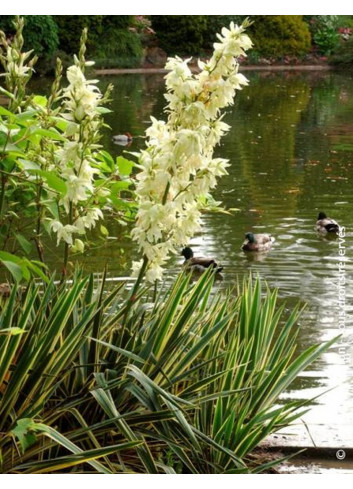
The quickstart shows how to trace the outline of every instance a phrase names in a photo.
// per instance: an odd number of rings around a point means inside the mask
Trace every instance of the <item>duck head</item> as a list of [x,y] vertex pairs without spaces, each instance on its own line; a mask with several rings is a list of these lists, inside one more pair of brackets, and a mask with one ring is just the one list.
[[327,217],[327,216],[324,212],[320,212],[318,216],[318,220],[326,219]]
[[250,242],[248,243],[255,243],[255,238],[253,233],[249,232],[245,234],[245,238]]
[[193,257],[193,252],[191,248],[189,247],[185,247],[182,251],[181,255],[185,257],[186,261],[187,260]]

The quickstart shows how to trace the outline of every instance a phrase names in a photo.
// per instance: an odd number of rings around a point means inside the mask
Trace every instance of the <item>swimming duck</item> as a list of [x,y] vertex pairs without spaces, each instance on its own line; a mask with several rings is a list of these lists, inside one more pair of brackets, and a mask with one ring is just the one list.
[[242,245],[241,249],[244,251],[251,251],[260,252],[269,251],[275,241],[275,238],[268,234],[256,234],[249,232],[245,234],[245,240]]
[[124,133],[126,134],[114,135],[112,138],[115,143],[122,145],[126,145],[132,142],[133,137],[132,136],[129,132]]
[[324,212],[320,212],[318,216],[318,219],[316,223],[316,230],[321,233],[324,234],[331,233],[338,234],[339,232],[339,227],[338,223],[334,220],[328,217],[327,216]]
[[215,260],[209,257],[194,257],[194,253],[190,247],[185,247],[181,254],[185,257],[184,266],[186,269],[201,273],[205,271],[207,268],[211,268],[216,269],[217,274],[223,270],[223,267],[219,267]]

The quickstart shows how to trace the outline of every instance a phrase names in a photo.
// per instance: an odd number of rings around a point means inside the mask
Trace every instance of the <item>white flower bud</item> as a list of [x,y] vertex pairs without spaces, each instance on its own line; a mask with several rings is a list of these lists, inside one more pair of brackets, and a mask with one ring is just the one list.
[[75,253],[83,253],[84,251],[84,244],[82,240],[76,238],[72,247],[71,246],[71,251]]

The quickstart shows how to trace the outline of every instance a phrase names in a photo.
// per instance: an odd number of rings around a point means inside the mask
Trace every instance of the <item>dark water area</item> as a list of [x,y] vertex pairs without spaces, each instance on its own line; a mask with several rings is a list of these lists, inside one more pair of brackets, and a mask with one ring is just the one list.
[[[301,330],[299,350],[342,334],[341,339],[293,384],[283,399],[311,398],[331,388],[337,387],[314,401],[312,410],[304,417],[317,444],[333,443],[342,446],[353,445],[352,333],[353,319],[353,214],[352,210],[353,160],[353,91],[352,76],[331,72],[245,72],[250,85],[238,93],[234,106],[227,110],[225,121],[232,127],[215,154],[230,160],[229,174],[221,180],[213,196],[227,208],[235,209],[232,215],[210,213],[203,216],[202,232],[193,238],[191,244],[196,254],[214,256],[224,267],[222,286],[229,287],[251,272],[263,278],[271,288],[278,287],[280,303],[285,303],[287,313],[299,302],[307,306],[300,319]],[[115,156],[144,147],[144,134],[151,117],[164,118],[164,86],[163,75],[150,74],[140,75],[101,76],[99,85],[102,90],[109,83],[115,84],[110,107],[113,112],[105,117],[112,130],[106,132],[101,143]],[[128,238],[128,231],[108,219],[106,223],[111,236],[107,243],[91,249],[78,260],[86,271],[99,271],[108,263],[110,277],[129,276],[131,260],[139,258],[137,248]],[[270,253],[248,257],[240,248],[247,231],[270,233],[277,239]],[[328,240],[317,235],[315,225],[319,211],[324,211],[345,228],[345,240]],[[129,148],[115,145],[110,136],[127,132],[135,136]],[[182,262],[181,257],[172,259],[166,273],[169,279],[176,275]],[[57,266],[60,252],[48,244],[46,252],[53,267]],[[338,286],[345,278],[344,303],[339,301]],[[345,321],[339,321],[339,314],[344,307]],[[339,269],[339,263],[344,263],[344,269]]]

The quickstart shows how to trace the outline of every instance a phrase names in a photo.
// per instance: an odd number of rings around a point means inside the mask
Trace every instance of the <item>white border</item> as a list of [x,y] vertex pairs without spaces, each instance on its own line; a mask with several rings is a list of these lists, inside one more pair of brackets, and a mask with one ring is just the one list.
[[191,1],[181,0],[171,2],[134,0],[125,2],[117,0],[101,0],[94,2],[81,4],[70,0],[61,0],[57,2],[51,2],[40,0],[16,0],[16,2],[7,2],[3,0],[0,3],[0,15],[10,15],[14,14],[29,15],[128,15],[195,15],[199,14],[214,15],[220,14],[231,15],[252,15],[256,14],[267,15],[294,15],[298,14],[309,15],[351,15],[353,10],[349,8],[350,2],[338,0],[334,3],[315,0],[310,2],[301,0],[294,2],[280,2],[272,0],[265,1],[254,0],[243,5],[232,2],[211,2],[207,3],[203,0],[195,0]]

